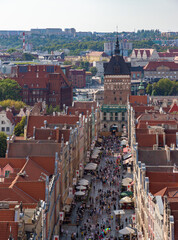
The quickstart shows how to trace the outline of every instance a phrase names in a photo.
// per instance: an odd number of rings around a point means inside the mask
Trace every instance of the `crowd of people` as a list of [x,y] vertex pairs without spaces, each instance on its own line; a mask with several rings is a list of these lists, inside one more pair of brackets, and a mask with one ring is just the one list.
[[119,230],[123,228],[127,223],[130,219],[120,217],[118,218],[114,215],[114,211],[120,209],[120,205],[119,203],[122,184],[122,160],[121,162],[122,149],[120,143],[119,137],[113,136],[108,137],[103,137],[102,148],[102,152],[100,156],[100,162],[94,176],[91,177],[91,188],[89,196],[86,205],[81,204],[76,210],[77,214],[82,215],[82,220],[77,225],[77,231],[71,234],[71,239],[75,239],[94,240],[100,239],[117,240],[119,239]]

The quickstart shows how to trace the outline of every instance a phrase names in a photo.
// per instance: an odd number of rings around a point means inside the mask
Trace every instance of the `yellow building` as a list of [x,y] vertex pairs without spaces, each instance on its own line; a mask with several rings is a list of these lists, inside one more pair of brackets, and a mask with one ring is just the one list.
[[85,58],[85,60],[92,63],[92,62],[97,61],[109,61],[110,59],[110,58],[105,52],[93,51],[89,53],[88,53]]

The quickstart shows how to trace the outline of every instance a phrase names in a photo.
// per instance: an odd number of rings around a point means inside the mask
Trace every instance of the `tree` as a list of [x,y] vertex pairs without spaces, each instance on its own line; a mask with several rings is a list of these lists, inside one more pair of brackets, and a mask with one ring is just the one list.
[[86,70],[87,72],[89,69],[89,67],[90,63],[86,61],[87,62],[81,61],[79,67]]
[[15,136],[22,136],[24,133],[24,129],[26,121],[26,117],[24,117],[26,116],[22,117],[21,121],[18,123],[17,124],[14,129],[14,132]]
[[157,91],[158,89],[157,95],[168,96],[170,92],[173,85],[173,82],[171,80],[167,79],[160,79],[157,84]]
[[32,61],[33,59],[37,59],[36,58],[33,54],[27,53],[23,53],[22,58],[23,61]]
[[16,110],[20,110],[20,108],[24,108],[26,106],[25,103],[24,103],[21,101],[17,101],[9,99],[6,99],[8,100],[0,101],[0,105],[4,108],[2,109],[6,109],[8,106],[9,108],[14,107]]
[[149,84],[147,86],[146,90],[147,94],[154,95],[154,96],[156,95],[161,96],[178,95],[178,83],[170,80],[168,79],[160,79],[157,83]]
[[7,136],[4,132],[0,132],[0,157],[5,157],[5,155],[7,147]]
[[50,106],[48,106],[46,110],[47,112],[47,114],[51,114],[55,111],[54,110],[52,106],[51,104]]
[[178,94],[178,82],[173,82],[173,83],[172,87],[170,91],[170,95],[175,96],[177,96]]
[[19,84],[14,80],[7,78],[8,79],[4,79],[0,80],[0,101],[7,100],[5,99],[21,100],[21,98],[20,94],[21,88]]
[[56,112],[60,112],[60,106],[58,104],[53,110]]
[[7,52],[11,54],[12,53],[18,51],[16,49],[12,48],[8,49]]
[[146,88],[146,93],[150,95],[152,95],[152,84],[148,84]]
[[91,67],[89,71],[91,72],[93,76],[95,76],[97,72],[97,68],[95,67]]

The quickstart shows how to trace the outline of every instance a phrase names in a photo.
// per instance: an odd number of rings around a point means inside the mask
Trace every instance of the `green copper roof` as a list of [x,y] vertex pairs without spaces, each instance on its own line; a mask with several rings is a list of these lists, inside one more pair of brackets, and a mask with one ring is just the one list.
[[104,112],[111,112],[115,113],[116,112],[126,112],[127,110],[127,106],[123,105],[122,106],[120,105],[115,104],[117,105],[107,105],[103,104],[101,108],[101,111]]

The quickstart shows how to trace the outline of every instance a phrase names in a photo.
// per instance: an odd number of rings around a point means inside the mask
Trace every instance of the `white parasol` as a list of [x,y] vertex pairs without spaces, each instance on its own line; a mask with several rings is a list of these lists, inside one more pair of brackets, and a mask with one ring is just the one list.
[[131,198],[126,196],[127,197],[122,198],[119,202],[120,203],[129,203],[133,202]]
[[81,190],[86,190],[86,187],[82,185],[78,186],[77,185],[76,189]]
[[81,191],[78,191],[76,192],[75,193],[76,196],[81,196],[85,195],[85,193]]

